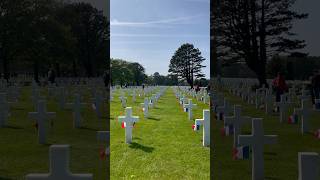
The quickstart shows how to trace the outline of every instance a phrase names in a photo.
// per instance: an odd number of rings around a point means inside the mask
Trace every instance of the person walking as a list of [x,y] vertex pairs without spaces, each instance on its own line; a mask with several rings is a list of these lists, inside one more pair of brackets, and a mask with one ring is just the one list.
[[288,87],[286,83],[285,79],[282,73],[279,72],[276,78],[273,80],[272,84],[274,91],[275,89],[276,95],[276,102],[280,102],[281,96],[283,94],[287,91],[288,91]]
[[320,75],[319,71],[314,71],[314,74],[311,79],[311,91],[312,101],[314,105],[315,103],[315,99],[319,99],[320,97],[319,98],[320,94]]

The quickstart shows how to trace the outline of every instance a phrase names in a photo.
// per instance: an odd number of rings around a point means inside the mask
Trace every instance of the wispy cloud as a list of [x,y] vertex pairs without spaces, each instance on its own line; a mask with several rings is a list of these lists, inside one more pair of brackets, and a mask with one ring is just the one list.
[[166,38],[174,38],[172,37],[181,38],[192,38],[190,37],[197,38],[208,38],[210,37],[209,33],[208,35],[200,34],[135,34],[117,33],[112,33],[112,30],[111,32],[111,38],[114,37],[134,37],[132,38],[136,37],[138,38],[145,37]]
[[164,19],[151,21],[138,22],[120,21],[116,19],[111,20],[110,24],[112,25],[110,26],[116,26],[135,27],[148,27],[158,25],[165,25],[184,24],[190,24],[194,22],[193,20],[197,18],[205,16],[204,14],[201,14],[197,15],[184,17],[180,17]]

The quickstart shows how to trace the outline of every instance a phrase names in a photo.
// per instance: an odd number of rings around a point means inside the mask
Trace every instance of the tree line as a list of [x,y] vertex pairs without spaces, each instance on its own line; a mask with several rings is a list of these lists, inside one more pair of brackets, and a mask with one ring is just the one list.
[[54,70],[56,76],[87,77],[92,77],[101,75],[109,62],[109,23],[103,12],[98,10],[88,3],[78,3],[65,2],[58,0],[0,0],[0,48],[1,72],[2,78],[7,79],[16,74],[25,73],[33,74],[36,81],[38,81],[40,76],[45,76],[49,69]]
[[113,86],[118,85],[123,86],[127,85],[132,86],[140,86],[144,84],[147,85],[179,85],[179,82],[177,77],[176,76],[168,75],[162,75],[158,72],[155,72],[155,73],[151,75],[147,75],[143,66],[137,62],[132,62],[125,60],[121,59],[117,59],[111,58],[111,66],[110,64],[111,72],[111,85]]

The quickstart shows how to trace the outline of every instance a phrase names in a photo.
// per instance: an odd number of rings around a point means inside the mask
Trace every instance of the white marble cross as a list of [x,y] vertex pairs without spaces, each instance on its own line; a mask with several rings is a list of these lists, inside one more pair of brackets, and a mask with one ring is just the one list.
[[272,91],[267,91],[265,97],[265,110],[266,114],[271,114],[273,110],[273,105],[274,103],[273,96],[271,92]]
[[6,94],[4,93],[0,93],[0,127],[5,127],[7,125],[7,121],[9,114],[9,103],[7,101]]
[[37,121],[38,127],[38,140],[40,144],[45,144],[46,142],[46,120],[54,118],[56,114],[55,112],[47,112],[46,109],[46,102],[42,100],[40,101],[38,101],[38,103],[37,112],[29,112],[29,118],[35,119]]
[[132,141],[132,133],[133,123],[138,121],[139,119],[139,117],[137,116],[132,116],[132,107],[127,107],[126,110],[126,116],[119,116],[118,118],[119,122],[121,122],[122,124],[122,122],[126,123],[125,130],[125,135],[126,143],[129,143],[129,145]]
[[81,109],[84,104],[85,106],[85,103],[81,103],[81,99],[80,94],[76,93],[75,96],[74,102],[72,103],[68,103],[68,105],[71,105],[74,113],[74,123],[73,121],[74,128],[80,128],[81,126]]
[[126,100],[127,98],[123,96],[123,94],[119,97],[123,108],[127,107],[126,106]]
[[303,99],[305,100],[302,100],[301,104],[301,108],[295,108],[294,111],[297,115],[299,115],[300,118],[301,116],[301,133],[303,134],[309,131],[309,118],[312,111],[315,111],[311,108],[307,106],[310,104],[307,99]]
[[287,120],[288,118],[288,108],[290,104],[286,101],[286,97],[285,95],[281,95],[281,99],[280,102],[276,102],[276,106],[279,107],[280,115],[280,123],[281,123]]
[[143,107],[144,117],[147,118],[148,116],[148,102],[149,102],[148,98],[145,98],[144,101],[145,102],[140,104],[144,106]]
[[50,155],[50,172],[47,174],[30,174],[26,175],[26,180],[92,180],[94,175],[90,174],[73,174],[70,172],[69,165],[69,155],[70,157],[69,149],[70,149],[69,145],[51,145],[50,148],[49,157]]
[[95,104],[95,109],[96,113],[99,118],[101,117],[101,107],[103,103],[104,100],[101,93],[100,92],[96,92],[95,95],[94,99],[93,100],[94,106]]
[[225,99],[224,101],[224,105],[222,106],[218,106],[217,109],[217,113],[219,114],[223,112],[224,116],[227,116],[231,113],[232,109],[228,101]]
[[133,90],[132,97],[132,101],[135,102],[136,102],[136,94],[135,90]]
[[192,99],[189,99],[188,102],[188,104],[184,104],[184,108],[187,108],[188,110],[188,116],[189,120],[192,120],[193,115],[192,112],[193,107],[197,106],[197,104],[193,104],[192,101]]
[[250,146],[251,146],[252,150],[253,157],[252,160],[252,180],[263,180],[264,178],[264,162],[263,151],[264,144],[275,144],[277,141],[277,136],[275,135],[264,135],[263,122],[264,121],[260,118],[256,118],[252,119],[252,134],[250,135],[239,135],[238,138],[239,145]]
[[233,125],[234,129],[234,145],[232,146],[237,147],[238,145],[238,136],[241,132],[241,126],[246,123],[251,122],[251,118],[246,116],[244,117],[241,116],[241,106],[239,105],[235,105],[234,108],[234,115],[232,116],[225,116],[224,119],[224,123],[228,125]]
[[298,154],[299,172],[299,176],[298,180],[319,180],[320,178],[320,157],[318,153],[312,152],[299,152]]
[[203,146],[207,146],[206,147],[210,146],[210,110],[205,109],[204,111],[203,109],[203,119],[196,119],[195,122],[196,125],[203,125]]

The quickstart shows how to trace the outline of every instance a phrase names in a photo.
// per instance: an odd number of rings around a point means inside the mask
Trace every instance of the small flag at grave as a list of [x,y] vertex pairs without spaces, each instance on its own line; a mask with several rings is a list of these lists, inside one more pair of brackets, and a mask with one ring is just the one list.
[[288,124],[297,124],[298,122],[298,115],[296,114],[292,114],[294,115],[289,116],[288,120]]
[[92,109],[95,110],[96,110],[96,104],[94,103],[92,103]]
[[320,139],[320,129],[319,129],[315,131],[314,136],[318,139]]
[[126,123],[124,122],[121,123],[121,128],[125,128],[126,127]]
[[106,158],[106,152],[105,148],[101,147],[99,151],[99,156],[101,160],[105,160]]
[[224,136],[228,136],[234,134],[234,129],[233,125],[226,125],[225,127],[221,128],[221,135]]
[[233,159],[236,160],[242,160],[249,159],[250,151],[250,150],[249,146],[241,146],[239,147],[233,148]]
[[199,123],[197,124],[198,121],[195,122],[197,123],[192,125],[192,129],[195,131],[198,131],[200,128],[200,124]]

